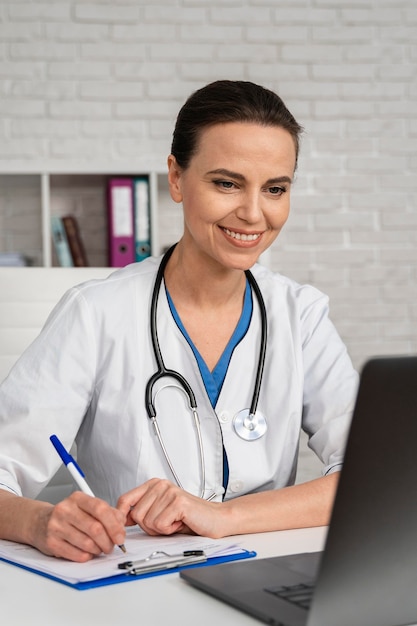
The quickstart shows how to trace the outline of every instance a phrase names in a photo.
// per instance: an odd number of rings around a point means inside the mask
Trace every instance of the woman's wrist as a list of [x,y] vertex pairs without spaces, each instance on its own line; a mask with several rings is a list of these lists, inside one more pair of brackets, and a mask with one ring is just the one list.
[[23,497],[21,514],[22,522],[21,529],[22,541],[27,544],[42,550],[42,546],[44,546],[46,533],[47,521],[53,508],[52,504],[46,502],[27,499]]

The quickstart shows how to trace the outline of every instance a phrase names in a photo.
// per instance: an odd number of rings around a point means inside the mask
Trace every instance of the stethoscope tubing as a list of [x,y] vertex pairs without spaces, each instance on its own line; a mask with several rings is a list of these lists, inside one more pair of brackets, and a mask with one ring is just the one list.
[[[190,402],[190,407],[193,409],[197,408],[197,402],[193,391],[187,380],[179,372],[166,368],[161,352],[157,330],[157,301],[159,294],[159,290],[163,277],[166,266],[177,244],[174,244],[165,254],[158,269],[151,301],[150,318],[150,330],[153,349],[157,364],[157,371],[152,375],[147,384],[145,394],[147,411],[150,418],[156,417],[156,411],[152,396],[153,385],[161,378],[165,376],[169,376],[177,380],[186,389]],[[249,413],[252,417],[255,415],[259,399],[260,389],[262,381],[265,362],[267,339],[267,316],[264,301],[260,290],[256,280],[250,270],[246,270],[245,274],[256,296],[260,310],[261,320],[261,339],[257,370],[252,398]]]
[[267,342],[268,333],[267,332],[267,317],[265,305],[259,286],[252,273],[246,269],[245,274],[255,294],[257,299],[261,317],[261,338],[260,349],[254,388],[249,414],[251,416],[255,415],[259,399],[261,385],[262,381],[265,362]]
[[[200,457],[200,463],[201,479],[202,485],[205,485],[205,470],[204,451],[201,432],[200,422],[197,410],[196,408],[190,407],[193,417]],[[167,450],[155,415],[151,420],[157,437],[165,458],[173,475],[175,480],[180,488],[183,489],[183,486],[179,477],[176,472]],[[171,385],[163,385],[156,391],[155,398],[165,388],[171,387]],[[173,385],[176,387],[189,398],[186,390],[181,386]],[[200,496],[202,499],[204,496],[204,489],[203,487]]]
[[[200,423],[197,410],[197,403],[193,390],[183,375],[166,367],[162,356],[157,329],[157,307],[160,289],[163,279],[165,268],[177,244],[174,244],[165,254],[162,259],[156,275],[150,306],[150,331],[152,344],[158,370],[151,376],[146,385],[145,394],[145,403],[148,416],[151,420],[156,434],[169,467],[178,485],[182,488],[181,482],[172,464],[162,437],[157,420],[155,404],[156,396],[163,387],[157,391],[153,399],[152,396],[155,383],[163,377],[171,377],[179,383],[179,388],[187,395],[192,413],[198,440],[202,485],[200,497],[204,498],[205,484],[205,471],[204,454]],[[263,427],[259,429],[255,437],[248,437],[241,432],[246,431],[246,416],[251,427],[246,432],[254,434],[253,424],[258,403],[265,362],[267,339],[267,314],[262,294],[256,281],[250,270],[246,270],[245,274],[257,299],[261,317],[261,337],[258,362],[252,398],[248,417],[246,413],[247,409],[238,413],[236,417],[244,413],[243,425],[235,426],[236,431],[239,436],[248,440],[256,439],[263,435],[266,429],[265,419],[261,416]],[[214,491],[208,499],[213,499],[217,495]]]
[[163,277],[166,266],[175,248],[176,243],[166,252],[160,264],[155,281],[154,290],[152,296],[150,314],[150,330],[153,349],[157,364],[157,371],[152,375],[147,383],[145,393],[145,399],[148,415],[151,419],[156,417],[156,411],[154,402],[152,398],[152,393],[154,385],[160,378],[167,376],[172,377],[180,383],[188,394],[191,409],[197,409],[197,404],[196,399],[193,391],[187,380],[179,372],[166,368],[161,352],[157,330],[157,301],[159,294],[159,290]]

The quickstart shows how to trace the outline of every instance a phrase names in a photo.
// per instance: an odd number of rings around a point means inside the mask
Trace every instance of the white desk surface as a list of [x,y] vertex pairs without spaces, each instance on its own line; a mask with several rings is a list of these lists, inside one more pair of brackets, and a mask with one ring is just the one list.
[[[258,621],[190,586],[176,573],[88,590],[80,591],[0,561],[0,605],[1,623],[16,626],[117,626],[125,624],[139,626],[160,626],[166,624],[177,626],[242,626],[259,624]],[[316,528],[247,535],[236,537],[241,546],[257,552],[257,558],[303,552],[323,550],[327,527]]]

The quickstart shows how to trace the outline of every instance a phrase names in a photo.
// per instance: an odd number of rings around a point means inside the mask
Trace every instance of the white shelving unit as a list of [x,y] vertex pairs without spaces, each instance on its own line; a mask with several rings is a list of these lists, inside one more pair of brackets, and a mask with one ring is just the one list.
[[171,200],[168,189],[166,169],[160,164],[152,168],[111,166],[99,167],[51,167],[39,171],[34,169],[28,170],[22,162],[3,169],[0,174],[0,252],[20,252],[28,256],[34,266],[51,267],[58,265],[53,248],[51,236],[51,215],[73,214],[77,218],[90,266],[107,266],[107,239],[108,235],[106,198],[107,182],[110,177],[148,175],[150,190],[151,216],[151,253],[156,255],[180,237],[182,230],[182,209]]

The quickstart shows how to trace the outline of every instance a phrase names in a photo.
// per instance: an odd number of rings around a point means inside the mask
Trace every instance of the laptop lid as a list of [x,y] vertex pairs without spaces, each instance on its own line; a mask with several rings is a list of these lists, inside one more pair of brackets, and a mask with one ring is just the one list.
[[324,626],[337,623],[337,626],[393,626],[417,623],[417,357],[373,358],[364,366],[346,451],[344,464],[335,502],[310,616],[308,626]]
[[[398,626],[417,623],[417,357],[380,357],[369,360],[363,368],[342,471],[326,543],[320,566],[317,554],[277,557],[184,571],[181,576],[199,588],[270,624],[321,626]],[[311,609],[294,608],[290,603],[274,597],[264,589],[277,585],[310,583],[315,580],[317,568],[319,572]]]

